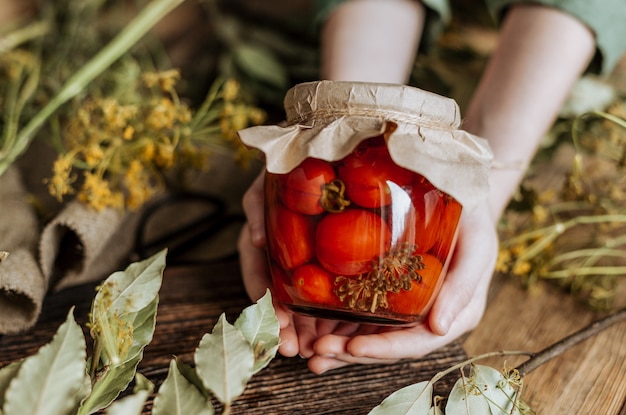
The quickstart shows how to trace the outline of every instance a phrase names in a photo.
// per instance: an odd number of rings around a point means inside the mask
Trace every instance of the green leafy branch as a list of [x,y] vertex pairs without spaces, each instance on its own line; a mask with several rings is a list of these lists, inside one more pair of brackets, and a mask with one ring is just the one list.
[[[570,348],[612,326],[626,320],[626,309],[621,309],[587,326],[538,352],[514,351],[504,351],[492,352],[473,357],[436,374],[433,378],[403,388],[390,395],[367,415],[444,415],[439,403],[445,399],[433,396],[433,384],[457,370],[461,370],[461,376],[456,382],[447,399],[445,415],[489,414],[493,415],[530,414],[535,413],[521,399],[521,392],[523,388],[523,377]],[[476,362],[487,358],[517,355],[527,356],[530,358],[514,369],[505,368],[500,372],[491,367],[476,364]],[[471,369],[468,376],[463,371],[468,365]]]
[[[65,415],[87,415],[106,409],[107,414],[141,414],[144,406],[155,386],[136,370],[145,349],[152,339],[156,322],[156,315],[166,253],[162,251],[147,259],[132,264],[123,271],[115,272],[99,286],[93,301],[88,325],[93,341],[92,355],[87,359],[86,342],[82,330],[75,320],[72,309],[49,344],[45,345],[35,354],[0,369],[0,415],[37,415],[42,414]],[[255,304],[243,310],[233,325],[222,314],[212,332],[204,336],[194,354],[194,369],[176,358],[171,361],[168,376],[155,395],[152,413],[156,415],[169,414],[214,414],[212,396],[222,404],[222,414],[228,414],[233,400],[242,394],[249,379],[268,364],[277,352],[279,340],[279,327],[270,298],[268,293]],[[118,400],[119,395],[134,381],[134,388],[131,394]]]

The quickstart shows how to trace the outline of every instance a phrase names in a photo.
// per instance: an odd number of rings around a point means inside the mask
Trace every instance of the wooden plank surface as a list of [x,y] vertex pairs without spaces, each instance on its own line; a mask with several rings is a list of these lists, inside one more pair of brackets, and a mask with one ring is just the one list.
[[[622,415],[626,404],[626,322],[613,326],[600,334],[580,344],[540,367],[526,377],[523,398],[537,414],[577,414]],[[479,326],[468,336],[463,345],[468,355],[473,356],[491,351],[512,350],[538,351],[582,328],[600,317],[555,287],[546,284],[542,289],[530,292],[522,288],[511,279],[501,276],[494,284],[494,295]],[[506,366],[513,367],[525,359],[508,357]],[[495,367],[501,367],[505,360],[498,358],[484,362]]]
[[[454,343],[422,359],[405,361],[390,365],[355,366],[339,369],[320,376],[312,374],[307,368],[305,359],[278,357],[266,368],[253,377],[244,394],[233,406],[231,414],[365,414],[392,392],[406,385],[429,379],[436,373],[468,358],[459,343]],[[225,312],[230,322],[250,303],[244,292],[237,262],[231,261],[208,266],[167,268],[165,273],[158,312],[154,339],[145,351],[145,356],[138,370],[158,386],[166,377],[170,359],[175,354],[187,363],[192,363],[193,353],[204,333],[210,331],[221,313]],[[78,322],[84,327],[92,298],[95,293],[95,285],[83,285],[52,294],[46,300],[40,321],[33,329],[24,334],[0,337],[0,366],[36,352],[39,347],[49,341],[71,307],[76,306],[75,314]],[[436,384],[436,394],[447,395],[457,375],[453,375]],[[149,400],[144,413],[149,414],[151,406]]]

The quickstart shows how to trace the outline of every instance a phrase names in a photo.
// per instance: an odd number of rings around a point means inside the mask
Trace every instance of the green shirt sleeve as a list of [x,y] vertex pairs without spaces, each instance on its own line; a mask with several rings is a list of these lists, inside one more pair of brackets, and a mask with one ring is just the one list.
[[[612,70],[626,51],[626,0],[605,0],[601,1],[585,0],[536,0],[532,2],[556,8],[570,14],[585,23],[595,34],[597,50],[596,58],[592,64],[591,70],[599,73],[606,74]],[[497,21],[501,20],[509,6],[516,3],[528,3],[528,0],[486,0],[487,5]]]
[[[426,8],[427,13],[422,42],[427,47],[435,41],[449,22],[451,18],[451,10],[449,0],[420,0]],[[333,10],[340,5],[349,1],[359,1],[357,0],[315,0],[316,11],[315,24],[317,27],[325,21]],[[379,0],[382,1],[389,1],[387,0]]]
[[[612,70],[626,51],[626,0],[604,0],[600,1],[588,0],[484,0],[496,21],[500,21],[509,6],[516,3],[536,3],[557,8],[576,17],[588,26],[595,34],[597,49],[596,57],[590,68],[591,71],[607,74]],[[439,33],[441,29],[449,20],[450,10],[447,0],[422,0],[434,17],[431,22],[427,22],[426,32],[429,32],[432,26],[434,34]],[[335,7],[349,0],[316,0],[316,23],[319,24],[324,21]]]

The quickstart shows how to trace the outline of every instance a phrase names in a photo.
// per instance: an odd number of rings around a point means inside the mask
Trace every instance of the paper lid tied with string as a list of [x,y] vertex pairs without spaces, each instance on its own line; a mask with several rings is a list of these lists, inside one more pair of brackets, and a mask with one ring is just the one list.
[[461,117],[459,107],[455,100],[413,87],[403,85],[337,81],[320,81],[299,84],[288,90],[284,100],[286,120],[279,125],[257,126],[238,131],[240,138],[245,145],[262,151],[265,155],[267,170],[272,173],[287,173],[309,157],[330,161],[340,160],[350,154],[363,139],[383,134],[391,157],[396,164],[426,177],[433,185],[455,198],[467,210],[473,209],[488,193],[488,176],[493,156],[486,140],[460,129]]

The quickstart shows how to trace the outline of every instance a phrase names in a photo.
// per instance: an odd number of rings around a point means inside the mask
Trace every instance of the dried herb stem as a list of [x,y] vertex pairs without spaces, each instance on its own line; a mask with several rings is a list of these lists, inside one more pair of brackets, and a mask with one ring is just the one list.
[[570,251],[564,253],[556,256],[552,259],[551,263],[558,263],[566,261],[589,257],[596,257],[600,256],[609,257],[626,258],[626,250],[622,249],[618,249],[598,247],[599,248],[589,248]]
[[534,356],[536,353],[525,351],[497,351],[493,352],[489,352],[472,357],[448,368],[442,371],[437,373],[429,382],[433,384],[440,380],[447,375],[457,370],[463,369],[466,366],[475,362],[489,358],[493,357],[514,356]]
[[429,383],[433,384],[440,380],[447,375],[468,365],[484,359],[495,357],[514,356],[527,356],[530,358],[517,367],[520,377],[523,377],[550,360],[560,355],[572,347],[589,338],[616,324],[626,320],[626,308],[623,308],[603,318],[592,323],[578,331],[566,337],[538,352],[518,351],[498,351],[490,352],[478,355],[463,361],[448,368],[438,373],[430,379]]
[[5,53],[30,40],[44,36],[49,32],[50,26],[48,22],[38,21],[39,22],[34,22],[23,27],[15,30],[7,34],[0,38],[0,53]]
[[529,373],[555,357],[559,356],[567,350],[585,340],[597,334],[613,325],[626,320],[626,307],[619,310],[601,319],[594,322],[587,326],[544,349],[539,352],[532,354],[529,359],[517,367],[517,369],[522,377]]
[[541,274],[544,279],[559,279],[574,276],[610,275],[626,275],[626,266],[591,266],[589,267],[579,267],[569,270],[568,269],[564,270],[549,271]]
[[529,247],[519,258],[519,260],[525,260],[533,257],[543,250],[547,246],[566,231],[578,225],[586,225],[602,223],[626,223],[626,215],[618,214],[606,214],[604,215],[588,215],[580,216],[561,222],[531,231],[525,233],[516,237],[508,239],[502,245],[511,246],[529,240],[539,238],[533,243]]

